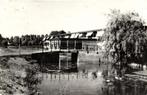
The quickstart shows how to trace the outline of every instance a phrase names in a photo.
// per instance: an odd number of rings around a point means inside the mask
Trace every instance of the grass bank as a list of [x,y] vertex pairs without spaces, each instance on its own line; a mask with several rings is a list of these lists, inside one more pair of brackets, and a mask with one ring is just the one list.
[[39,72],[39,66],[31,61],[30,59],[28,60],[22,57],[12,57],[6,56],[8,57],[0,57],[0,94],[5,95],[34,95],[35,93],[39,93],[37,89],[37,85],[40,81],[41,83],[41,77],[40,79],[37,75],[41,72]]

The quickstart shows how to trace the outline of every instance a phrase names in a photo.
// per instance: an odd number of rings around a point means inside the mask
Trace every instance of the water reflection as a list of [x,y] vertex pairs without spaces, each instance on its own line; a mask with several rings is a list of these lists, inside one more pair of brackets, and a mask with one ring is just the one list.
[[107,84],[109,83],[104,83],[104,85],[102,89],[103,93],[102,95],[147,95],[147,90],[146,86],[147,84],[145,83],[144,83],[137,81],[132,81],[118,82],[117,81],[112,85]]
[[[93,76],[92,73],[87,73],[85,74],[81,72],[77,73],[58,73],[44,74],[43,80],[44,80],[40,86],[41,90],[42,88],[43,94],[44,95],[87,95],[85,94],[90,95],[95,95],[96,92],[97,94],[97,88],[99,84],[99,87],[102,83],[103,78],[102,80],[102,78],[97,79],[92,77]],[[49,93],[51,94],[48,94]]]
[[78,68],[78,72],[69,72],[71,73],[60,72],[44,73],[40,76],[42,76],[42,82],[39,86],[40,89],[42,93],[42,95],[147,95],[147,87],[146,83],[145,83],[138,81],[127,80],[121,81],[116,81],[116,80],[112,82],[110,81],[106,81],[105,77],[109,75],[108,74],[107,72],[109,72],[108,67],[106,64],[101,65],[97,64],[87,64],[83,65],[80,65]]

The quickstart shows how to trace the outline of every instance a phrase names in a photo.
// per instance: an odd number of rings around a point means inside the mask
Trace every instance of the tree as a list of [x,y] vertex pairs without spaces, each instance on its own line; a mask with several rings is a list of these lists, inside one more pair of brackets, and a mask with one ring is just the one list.
[[1,43],[1,44],[3,47],[7,48],[8,44],[8,40],[7,39],[3,39]]
[[1,34],[0,33],[0,38],[3,38]]
[[14,37],[12,37],[14,36],[10,37],[9,41],[10,45],[14,45],[13,42]]
[[0,44],[3,39],[2,35],[0,33]]
[[13,43],[16,47],[17,46],[20,44],[20,40],[19,36],[15,36],[13,39]]
[[50,33],[50,37],[52,35],[56,35],[65,34],[66,32],[62,30],[60,31],[53,31]]
[[133,12],[123,13],[122,13],[118,10],[112,10],[110,14],[107,15],[110,17],[110,18],[108,22],[107,27],[105,31],[104,36],[106,43],[105,48],[106,46],[106,51],[105,56],[109,56],[111,57],[111,61],[113,64],[113,66],[116,66],[117,63],[119,66],[119,71],[123,70],[128,64],[134,62],[139,64],[143,64],[143,60],[145,56],[145,52],[147,45],[147,41],[146,28],[144,25],[144,21],[139,17],[138,13]]
[[2,37],[1,33],[0,35],[0,46],[7,48],[8,44],[8,40],[10,39]]
[[54,36],[59,37],[59,35],[64,34],[65,34],[67,33],[63,30],[59,31],[52,31],[49,36],[49,37]]

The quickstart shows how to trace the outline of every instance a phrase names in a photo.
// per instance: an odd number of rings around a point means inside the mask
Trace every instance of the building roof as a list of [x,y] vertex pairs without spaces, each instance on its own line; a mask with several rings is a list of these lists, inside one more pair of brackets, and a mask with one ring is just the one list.
[[47,40],[60,39],[96,39],[102,36],[104,32],[104,29],[96,29],[94,30],[83,31],[77,32],[69,33],[57,35],[53,35],[46,39]]

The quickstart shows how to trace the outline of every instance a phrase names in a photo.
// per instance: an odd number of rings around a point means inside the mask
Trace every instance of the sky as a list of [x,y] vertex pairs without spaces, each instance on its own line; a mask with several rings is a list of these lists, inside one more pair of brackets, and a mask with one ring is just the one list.
[[110,12],[110,9],[118,9],[123,12],[133,11],[138,12],[142,19],[143,18],[147,23],[147,0],[0,0],[0,33],[3,37],[18,36],[24,35],[27,34],[34,34],[38,35],[43,34],[48,34],[52,31],[57,30],[63,30],[72,32],[76,32],[90,30],[105,28],[107,23],[108,19],[106,15]]

